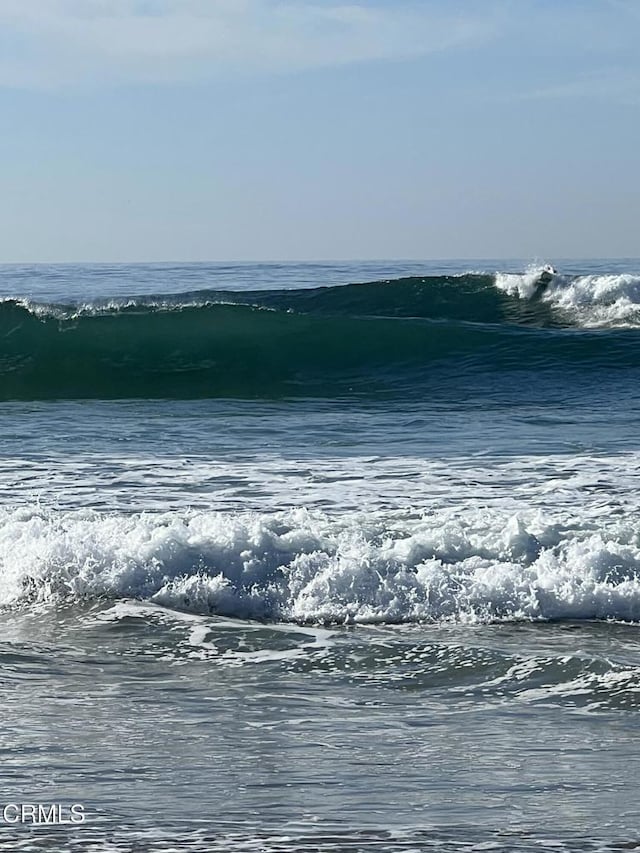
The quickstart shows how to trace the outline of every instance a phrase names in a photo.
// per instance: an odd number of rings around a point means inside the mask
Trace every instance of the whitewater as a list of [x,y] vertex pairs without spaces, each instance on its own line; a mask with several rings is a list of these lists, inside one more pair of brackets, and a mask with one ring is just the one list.
[[638,842],[638,775],[619,771],[640,761],[634,726],[640,709],[640,392],[640,260],[554,262],[560,273],[546,288],[538,285],[541,262],[468,261],[305,264],[0,266],[0,704],[3,793],[6,803],[84,803],[87,819],[81,827],[0,827],[0,850],[377,851],[631,850]]

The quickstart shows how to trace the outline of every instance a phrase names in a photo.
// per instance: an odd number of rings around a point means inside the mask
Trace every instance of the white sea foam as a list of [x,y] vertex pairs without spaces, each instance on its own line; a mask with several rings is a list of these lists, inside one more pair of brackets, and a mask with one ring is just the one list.
[[496,288],[508,294],[523,299],[530,299],[538,293],[541,300],[559,312],[563,319],[585,328],[610,327],[635,327],[640,325],[640,276],[629,274],[608,274],[569,276],[557,275],[543,290],[539,291],[541,267],[531,267],[521,274],[497,273],[495,279]]
[[496,287],[500,290],[512,296],[517,296],[523,299],[530,299],[536,292],[538,288],[542,271],[542,266],[531,266],[523,273],[496,273],[495,280]]
[[338,518],[318,511],[295,510],[277,514],[178,511],[159,514],[104,515],[93,511],[7,510],[0,511],[0,604],[28,606],[37,602],[132,598],[179,610],[244,618],[340,623],[431,620],[486,621],[496,619],[640,619],[640,525],[632,518],[607,521],[605,511],[598,528],[567,511],[550,514],[475,507],[464,513],[442,508],[418,519],[351,513]]
[[0,481],[6,485],[0,492],[0,506],[10,509],[19,504],[26,506],[36,503],[68,510],[91,506],[125,512],[130,509],[160,512],[166,509],[209,508],[231,512],[250,510],[261,513],[298,506],[349,514],[357,509],[376,514],[395,511],[416,516],[446,509],[497,508],[515,514],[523,511],[580,508],[581,518],[600,520],[603,505],[607,512],[640,512],[640,454],[517,456],[459,456],[428,459],[411,456],[330,457],[289,459],[275,453],[226,459],[192,456],[177,460],[172,456],[89,454],[71,456],[50,456],[44,465],[41,459],[6,458],[0,461]]
[[[44,469],[39,461],[5,460],[0,476],[8,486],[0,502],[0,605],[29,607],[34,602],[128,598],[186,612],[276,620],[347,622],[569,618],[640,619],[640,453],[422,459],[390,457],[284,459],[274,454],[238,460],[139,458],[52,458]],[[81,508],[91,494],[95,509]]]

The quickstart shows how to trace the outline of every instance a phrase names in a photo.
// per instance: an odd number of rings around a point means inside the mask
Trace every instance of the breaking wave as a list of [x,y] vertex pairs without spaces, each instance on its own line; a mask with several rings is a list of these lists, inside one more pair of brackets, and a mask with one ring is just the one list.
[[93,511],[66,512],[25,507],[0,512],[0,606],[21,608],[35,603],[86,602],[132,598],[180,611],[274,621],[348,624],[355,623],[438,621],[488,622],[502,620],[610,619],[636,621],[640,619],[640,529],[636,519],[619,519],[596,526],[565,513],[556,517],[479,508],[459,514],[444,509],[411,521],[399,515],[345,515],[341,519],[301,509],[275,514],[176,511],[159,514],[104,515]]
[[539,285],[539,270],[520,274],[437,276],[312,289],[241,292],[207,291],[80,305],[42,305],[9,298],[0,303],[0,399],[98,398],[155,398],[308,396],[397,391],[424,393],[425,386],[448,385],[460,374],[521,369],[579,371],[596,366],[637,367],[640,363],[635,331],[640,327],[640,278],[629,275],[558,277],[546,287]]

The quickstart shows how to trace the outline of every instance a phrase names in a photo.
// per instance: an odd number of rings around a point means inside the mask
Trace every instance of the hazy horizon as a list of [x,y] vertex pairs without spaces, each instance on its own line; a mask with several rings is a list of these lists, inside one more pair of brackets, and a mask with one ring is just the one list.
[[52,260],[48,259],[13,261],[0,261],[0,267],[41,266],[166,266],[210,265],[215,266],[268,265],[333,265],[418,264],[422,263],[434,265],[441,263],[479,263],[494,262],[508,264],[536,265],[551,262],[557,263],[594,262],[640,262],[640,256],[595,256],[585,255],[578,257],[519,257],[383,257],[355,258],[341,257],[313,258],[229,258],[185,259],[176,258],[154,259],[137,258],[132,259],[112,260],[83,258]]

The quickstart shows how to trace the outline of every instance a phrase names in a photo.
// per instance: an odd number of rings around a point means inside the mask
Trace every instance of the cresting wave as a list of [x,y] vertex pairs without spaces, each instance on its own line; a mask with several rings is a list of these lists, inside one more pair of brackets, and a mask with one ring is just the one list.
[[579,372],[597,367],[637,367],[640,361],[634,330],[640,328],[640,278],[627,275],[560,278],[541,290],[535,272],[519,275],[467,275],[418,278],[314,289],[241,292],[208,291],[85,305],[44,305],[9,299],[0,303],[0,399],[161,397],[165,398],[305,396],[398,391],[424,393],[425,386],[442,387],[473,371],[494,374],[507,370],[529,369]]
[[403,519],[402,515],[375,516],[352,513],[339,518],[302,509],[276,514],[177,511],[160,514],[106,515],[91,511],[70,512],[25,508],[0,511],[0,607],[30,607],[40,603],[88,602],[134,598],[178,611],[274,621],[334,624],[433,621],[483,622],[514,620],[604,619],[640,621],[640,526],[632,519],[585,523],[565,512],[545,517],[540,512],[510,514],[502,510],[480,508],[460,514],[443,509],[416,520]]

